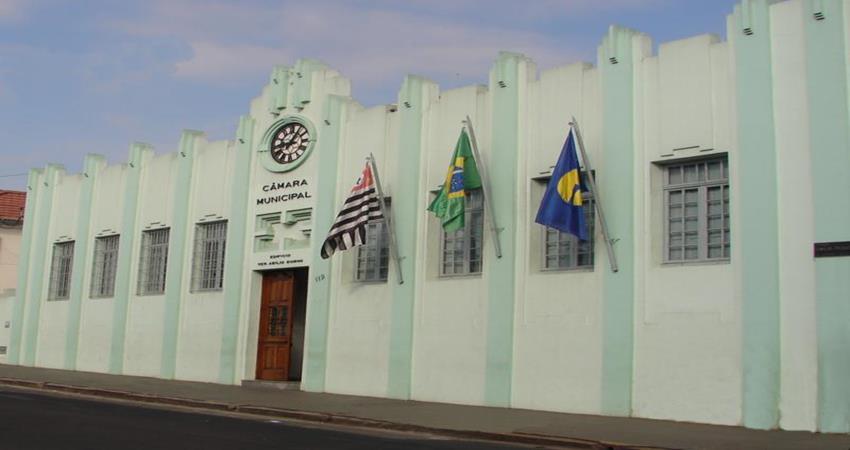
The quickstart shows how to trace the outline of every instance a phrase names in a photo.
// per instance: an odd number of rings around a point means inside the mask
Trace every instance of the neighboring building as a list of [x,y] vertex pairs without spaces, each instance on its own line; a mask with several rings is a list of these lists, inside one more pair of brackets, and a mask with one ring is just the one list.
[[[709,34],[659,45],[657,55],[648,36],[614,26],[600,45],[597,65],[578,63],[538,73],[530,58],[509,52],[498,55],[487,85],[440,91],[436,84],[412,75],[403,81],[396,104],[364,108],[351,98],[348,79],[310,59],[277,69],[240,121],[233,141],[209,142],[200,131],[184,131],[176,152],[156,155],[145,144],[133,144],[127,164],[109,165],[98,155],[87,156],[82,174],[70,174],[54,164],[31,172],[9,358],[13,364],[235,384],[255,378],[299,381],[302,390],[432,401],[802,430],[850,432],[850,260],[845,242],[850,240],[850,128],[848,101],[850,1],[745,1],[728,19],[728,42]],[[533,222],[546,177],[562,146],[571,115],[580,121],[619,261],[619,272],[611,272],[597,221],[591,246],[546,230]],[[369,152],[376,157],[395,223],[405,284],[388,257],[380,224],[372,228],[370,246],[320,260],[320,245]],[[442,180],[466,115],[473,120],[491,187],[503,256],[497,259],[480,192],[472,192],[466,230],[446,236],[426,207]]]
[[17,268],[20,251],[26,196],[25,192],[6,190],[0,190],[0,363],[4,360],[8,350],[9,334],[11,324],[9,320],[17,279]]

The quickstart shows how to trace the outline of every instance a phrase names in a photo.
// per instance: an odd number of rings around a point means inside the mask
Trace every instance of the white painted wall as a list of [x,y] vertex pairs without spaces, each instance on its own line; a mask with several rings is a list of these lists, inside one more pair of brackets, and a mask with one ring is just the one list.
[[[80,188],[82,175],[78,174],[70,175],[61,170],[57,175],[54,188],[53,207],[51,211],[47,243],[47,253],[45,263],[42,298],[33,300],[42,302],[39,320],[39,330],[37,342],[35,365],[43,367],[63,367],[69,304],[67,300],[46,301],[49,294],[50,270],[54,243],[61,240],[76,240]],[[80,251],[79,245],[75,245],[75,252]]]
[[[332,392],[371,396],[386,396],[389,353],[389,332],[392,303],[391,283],[362,283],[354,281],[356,251],[343,252],[333,265],[331,279],[336,280],[330,304],[328,354],[326,389]],[[389,140],[387,131],[390,114],[383,105],[354,113],[346,125],[339,158],[340,166],[345,168],[338,177],[336,201],[341,205],[364,167],[366,158],[371,151],[382,167],[389,167],[386,157],[388,146],[394,145],[395,140]],[[395,174],[385,170],[380,173],[381,181],[391,187]],[[321,240],[325,237],[327,230],[315,230],[315,245],[321,245]]]
[[0,290],[0,346],[4,346],[8,348],[6,354],[0,354],[0,364],[7,362],[8,354],[8,349],[10,337],[10,326],[7,326],[7,322],[11,325],[13,303],[15,298],[15,291],[11,289]]

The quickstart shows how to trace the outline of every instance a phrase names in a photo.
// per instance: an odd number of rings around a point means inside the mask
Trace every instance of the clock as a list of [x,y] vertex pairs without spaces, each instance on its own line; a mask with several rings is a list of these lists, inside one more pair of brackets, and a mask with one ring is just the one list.
[[309,131],[303,124],[296,122],[290,122],[282,125],[275,131],[271,142],[270,153],[275,162],[282,164],[288,164],[294,162],[306,154],[311,141],[311,136]]
[[309,155],[316,144],[317,140],[315,129],[310,121],[302,115],[294,114],[279,119],[266,129],[258,149],[261,164],[268,170],[272,172],[287,172],[295,169],[308,159]]

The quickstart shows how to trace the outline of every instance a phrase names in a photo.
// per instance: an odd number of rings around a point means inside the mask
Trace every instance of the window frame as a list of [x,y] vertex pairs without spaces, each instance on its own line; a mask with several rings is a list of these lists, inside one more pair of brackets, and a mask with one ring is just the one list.
[[[110,234],[112,235],[99,236],[95,237],[92,262],[92,270],[89,293],[89,298],[110,298],[114,297],[115,285],[117,270],[118,256],[121,243],[119,234]],[[103,242],[106,246],[106,240],[115,239],[114,248],[103,249],[103,257],[99,259],[98,255],[99,243]],[[99,284],[102,288],[107,270],[111,272],[111,281],[108,293],[104,293],[102,290],[97,288]],[[111,267],[107,269],[104,264],[107,252],[113,254],[111,260]]]
[[[193,248],[192,269],[191,275],[190,292],[214,292],[223,290],[228,225],[228,221],[225,219],[212,221],[196,223]],[[212,238],[208,237],[211,231],[215,231],[219,234]],[[209,243],[214,243],[218,246],[214,250],[210,249]],[[223,230],[209,230],[217,226],[221,226]],[[208,272],[213,274],[207,279]],[[214,258],[219,258],[216,262]]]
[[[366,224],[366,244],[357,247],[354,257],[354,281],[358,283],[382,283],[387,282],[388,278],[390,259],[390,242],[389,229],[387,225],[386,217],[380,220]],[[366,269],[361,271],[361,264],[368,264],[369,258],[367,251],[374,250],[376,255],[375,259],[376,263],[372,268],[367,265]],[[371,243],[370,236],[377,236],[378,243]],[[360,273],[364,273],[363,277]],[[377,231],[371,231],[377,229]]]
[[[466,196],[465,202],[474,194],[480,197],[480,204],[471,209],[467,203],[465,210],[465,223],[463,231],[463,264],[461,272],[446,273],[446,245],[448,233],[440,227],[439,269],[439,278],[453,278],[479,276],[483,273],[484,255],[485,225],[485,201],[483,189],[478,188],[464,192]],[[470,267],[473,261],[471,257],[472,247],[470,244],[471,239],[471,232],[474,212],[480,214],[480,235],[478,270],[473,272]]]
[[[541,234],[541,272],[591,272],[595,270],[596,259],[595,250],[597,241],[595,237],[596,229],[596,203],[591,192],[583,192],[582,195],[583,204],[589,205],[589,213],[585,211],[585,217],[588,228],[590,264],[578,265],[581,241],[575,236],[547,226],[542,226],[543,230]],[[570,239],[570,251],[569,260],[572,265],[550,267],[547,265],[548,261],[548,243],[547,239],[550,232],[557,232],[559,235],[558,246],[565,235]]]
[[[148,230],[143,230],[140,244],[139,261],[137,279],[137,288],[136,292],[138,296],[155,296],[164,294],[167,284],[168,256],[170,249],[170,227],[164,227]],[[166,233],[164,243],[156,244],[164,247],[164,251],[161,253],[162,265],[162,277],[160,290],[149,290],[151,284],[150,275],[151,271],[150,269],[151,263],[150,254],[151,244],[146,240],[153,239],[153,233]]]
[[[50,270],[47,299],[49,301],[56,301],[69,300],[72,280],[75,246],[75,241],[71,240],[70,241],[54,242],[52,251]],[[67,269],[60,274],[57,270],[62,263],[64,259]],[[62,249],[65,254],[59,255],[56,251]],[[60,282],[58,276],[62,276],[64,280]],[[67,248],[71,250],[63,250]]]
[[[730,263],[732,254],[731,241],[731,181],[728,154],[719,154],[708,156],[668,161],[657,163],[661,170],[661,202],[663,211],[662,264],[675,266],[680,265],[726,263]],[[682,259],[670,259],[670,193],[676,191],[684,193],[692,189],[697,189],[697,258],[691,259],[685,259],[685,254],[687,247],[684,221],[685,217],[686,199],[683,198]],[[720,200],[721,214],[721,252],[724,253],[724,248],[728,245],[728,254],[712,258],[708,256],[709,248],[708,210],[709,204],[709,188],[720,187],[721,196]],[[670,169],[678,166],[682,167],[697,164],[703,166],[702,172],[708,174],[708,162],[720,162],[721,179],[708,180],[707,176],[694,182],[684,182],[684,168],[681,182],[676,184],[670,184]],[[699,179],[701,169],[697,168],[697,175]]]

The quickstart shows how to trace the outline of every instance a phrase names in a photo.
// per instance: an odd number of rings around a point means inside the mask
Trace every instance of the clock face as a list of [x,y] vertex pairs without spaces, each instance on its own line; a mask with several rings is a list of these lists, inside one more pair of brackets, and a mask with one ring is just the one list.
[[291,122],[283,125],[277,129],[271,139],[270,154],[275,161],[281,164],[289,164],[299,159],[306,153],[309,146],[311,137],[307,128],[302,124],[295,122]]

